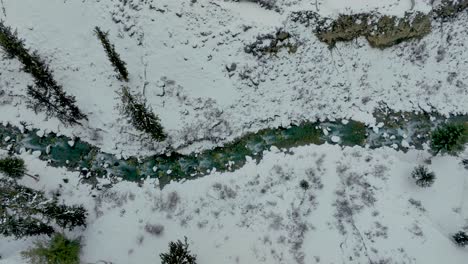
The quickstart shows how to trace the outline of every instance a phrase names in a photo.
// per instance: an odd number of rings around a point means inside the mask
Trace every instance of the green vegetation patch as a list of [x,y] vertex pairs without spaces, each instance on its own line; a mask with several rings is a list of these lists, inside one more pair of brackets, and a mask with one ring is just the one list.
[[447,123],[440,125],[432,132],[431,139],[431,148],[437,156],[438,152],[446,153],[452,155],[456,155],[464,150],[464,146],[468,141],[468,122],[463,123],[459,123]]
[[326,43],[331,47],[335,46],[337,42],[344,41],[350,41],[360,37],[365,37],[372,47],[381,48],[386,48],[410,39],[418,39],[423,37],[431,32],[431,15],[418,12],[410,13],[406,13],[404,17],[389,16],[378,13],[341,14],[335,19],[322,17],[316,13],[311,11],[299,11],[292,14],[292,20],[311,26],[315,26],[314,31],[319,40]]
[[0,160],[0,172],[4,173],[6,175],[13,178],[21,178],[26,172],[26,167],[24,162],[25,161],[21,159],[16,157],[6,157],[1,159]]
[[22,252],[22,256],[26,259],[32,264],[80,264],[80,253],[81,245],[79,240],[71,240],[67,238],[62,234],[55,234],[49,242],[39,241],[35,242],[34,247],[26,251]]

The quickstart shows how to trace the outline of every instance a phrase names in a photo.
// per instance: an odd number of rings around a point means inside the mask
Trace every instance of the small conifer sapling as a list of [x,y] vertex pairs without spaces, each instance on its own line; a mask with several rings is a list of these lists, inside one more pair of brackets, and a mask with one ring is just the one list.
[[467,233],[463,231],[460,231],[453,235],[453,238],[456,244],[463,247],[468,246],[468,235]]
[[175,242],[170,242],[169,247],[169,252],[160,254],[161,262],[161,264],[196,264],[196,255],[191,254],[190,250],[188,248],[189,246],[187,242],[186,236],[184,242],[178,240]]
[[463,150],[467,139],[466,133],[467,133],[465,125],[461,123],[448,123],[439,126],[432,132],[431,141],[431,148],[436,155],[440,152],[447,153],[453,155],[455,155]]
[[0,159],[0,172],[1,172],[8,176],[12,178],[20,178],[25,175],[26,171],[25,163],[22,159],[14,157],[8,157]]
[[429,171],[427,167],[426,166],[420,165],[415,168],[411,174],[413,179],[414,179],[416,184],[421,187],[429,187],[433,184],[435,180],[435,176],[434,172]]

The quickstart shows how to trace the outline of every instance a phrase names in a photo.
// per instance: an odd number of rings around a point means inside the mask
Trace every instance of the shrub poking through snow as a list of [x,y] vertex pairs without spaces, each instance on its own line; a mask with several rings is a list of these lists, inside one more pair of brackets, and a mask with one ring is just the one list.
[[22,252],[23,258],[28,259],[31,264],[80,264],[80,253],[81,245],[79,240],[71,240],[67,238],[62,234],[57,233],[53,236],[51,240],[47,242],[43,241],[36,241],[34,247],[26,251]]
[[169,252],[160,254],[161,262],[161,264],[196,264],[196,255],[190,254],[192,253],[188,250],[188,246],[187,239],[186,236],[184,241],[185,242],[183,242],[179,240],[175,242],[170,242],[169,245]]
[[0,21],[0,44],[9,58],[17,58],[23,65],[23,70],[31,74],[35,80],[34,85],[27,86],[27,93],[32,99],[32,106],[35,111],[44,110],[49,115],[55,116],[62,122],[69,125],[74,124],[79,124],[79,120],[86,119],[86,115],[82,113],[76,105],[75,98],[66,94],[63,89],[54,79],[51,71],[48,66],[39,56],[37,52],[30,52],[24,45],[23,40],[19,39],[16,32],[14,32]]
[[95,32],[102,45],[105,50],[109,60],[114,67],[115,71],[119,74],[119,79],[121,80],[128,81],[128,73],[125,62],[121,60],[120,56],[115,50],[115,45],[111,44],[108,38],[108,34],[107,32],[103,32],[100,28],[96,26],[95,28]]
[[127,87],[123,87],[121,92],[122,106],[122,113],[130,119],[130,121],[135,128],[148,134],[154,139],[158,141],[162,141],[166,139],[166,135],[164,132],[159,119],[146,104],[143,98],[138,98],[131,94]]
[[299,186],[300,184],[300,187],[304,190],[308,190],[310,186],[308,182],[309,181],[303,180],[301,180]]
[[419,166],[418,166],[412,171],[411,175],[417,185],[421,187],[429,187],[434,183],[435,179],[435,175],[433,172],[429,171],[427,167],[422,165]]
[[163,234],[164,230],[164,226],[159,224],[146,224],[144,228],[146,232],[147,232],[152,235],[157,236],[161,236]]
[[468,159],[463,159],[462,161],[462,165],[466,168],[464,169],[468,169]]
[[50,199],[45,196],[43,192],[37,191],[20,185],[11,179],[5,178],[0,178],[0,234],[6,236],[12,236],[18,238],[26,236],[44,234],[50,235],[55,231],[51,225],[52,221],[62,228],[67,228],[70,230],[78,226],[86,226],[86,210],[81,206],[67,206],[58,204],[58,200]]
[[8,176],[12,178],[20,178],[25,175],[26,171],[25,163],[22,159],[14,157],[8,157],[0,159],[0,172],[1,172]]
[[468,245],[468,234],[463,231],[460,231],[453,235],[453,239],[457,245],[461,246],[463,247]]
[[449,123],[438,126],[432,133],[431,140],[431,147],[436,156],[440,152],[444,152],[450,154],[455,155],[463,150],[466,142],[466,128],[464,124],[456,123]]

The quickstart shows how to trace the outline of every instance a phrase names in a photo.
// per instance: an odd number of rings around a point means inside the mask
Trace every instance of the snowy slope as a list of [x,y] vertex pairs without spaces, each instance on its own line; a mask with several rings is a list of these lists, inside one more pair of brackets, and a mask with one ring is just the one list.
[[[462,202],[468,198],[467,171],[460,164],[460,159],[447,156],[435,158],[429,168],[436,173],[436,183],[430,188],[418,188],[411,179],[410,174],[415,165],[422,164],[428,156],[425,152],[413,151],[403,154],[390,149],[368,150],[359,147],[342,149],[336,146],[323,145],[303,147],[292,149],[293,154],[287,154],[275,149],[265,154],[265,158],[257,165],[252,161],[236,172],[222,174],[216,173],[201,179],[168,185],[161,192],[157,187],[157,181],[148,180],[140,187],[133,183],[123,182],[106,191],[89,190],[89,185],[78,184],[77,174],[47,167],[44,163],[28,155],[24,155],[30,170],[41,171],[41,181],[37,183],[25,178],[24,183],[48,190],[56,189],[60,183],[61,197],[68,203],[85,203],[90,213],[88,227],[84,232],[77,230],[69,235],[73,237],[82,236],[83,248],[82,257],[83,263],[97,263],[98,259],[117,263],[159,263],[158,254],[167,250],[167,242],[187,236],[200,263],[418,263],[437,264],[441,263],[464,264],[468,258],[468,251],[458,247],[451,241],[451,235],[468,225],[468,205]],[[0,243],[0,254],[5,258],[0,263],[20,263],[18,252],[28,246],[32,239],[17,241],[2,239]],[[151,234],[144,230],[146,225],[163,225],[162,235]],[[310,183],[307,190],[300,187],[302,179]],[[62,178],[71,180],[67,185],[63,183]],[[94,201],[90,194],[98,196]]]
[[[18,125],[24,120],[35,128],[78,137],[112,153],[143,156],[161,152],[168,144],[185,152],[209,148],[267,127],[286,126],[304,121],[345,118],[374,123],[373,110],[381,104],[400,111],[436,111],[446,115],[468,113],[468,59],[467,46],[468,14],[462,13],[446,23],[433,22],[432,33],[420,40],[409,41],[383,50],[371,48],[364,39],[339,44],[333,50],[317,40],[311,29],[293,21],[290,12],[311,10],[332,18],[343,13],[376,12],[403,17],[406,11],[431,12],[430,0],[313,0],[276,0],[270,10],[250,1],[194,0],[99,0],[0,0],[0,19],[17,30],[27,46],[37,51],[50,65],[55,77],[67,93],[76,96],[78,106],[88,115],[89,121],[82,126],[66,127],[57,120],[27,108],[26,86],[34,82],[17,60],[4,59],[0,61],[0,119]],[[410,176],[414,166],[428,162],[430,156],[427,152],[411,150],[406,154],[389,149],[344,148],[327,145],[296,147],[287,153],[272,148],[257,165],[253,160],[235,172],[211,174],[196,180],[169,184],[161,191],[155,178],[140,184],[121,181],[105,191],[80,183],[79,173],[51,167],[29,154],[22,154],[30,171],[41,175],[39,183],[25,177],[21,183],[50,194],[58,188],[66,204],[84,203],[90,214],[87,228],[65,233],[72,238],[81,237],[83,245],[81,256],[84,263],[159,263],[159,253],[166,251],[168,242],[187,236],[200,263],[292,264],[327,263],[387,263],[464,264],[468,262],[468,251],[455,245],[451,239],[452,234],[463,229],[468,231],[468,170],[461,165],[461,158],[446,156],[434,157],[428,167],[435,172],[437,179],[432,187],[423,189],[415,185]],[[131,91],[142,94],[160,119],[170,138],[164,143],[153,142],[132,128],[116,109],[120,103],[117,93],[122,84],[116,77],[103,49],[93,32],[95,25],[109,32],[109,37],[129,69]],[[256,41],[259,35],[274,34],[280,29],[290,34],[297,50],[294,54],[283,50],[276,54],[260,57],[245,52],[245,47]],[[20,254],[38,237],[18,240],[0,237],[0,264],[23,264]],[[162,234],[150,234],[144,227],[163,226]],[[109,183],[109,179],[100,179],[101,185]],[[308,188],[300,187],[303,180],[307,181]]]
[[[200,149],[236,138],[247,132],[309,120],[344,117],[373,123],[372,111],[383,102],[395,110],[438,111],[444,114],[468,112],[467,68],[465,48],[468,17],[463,13],[447,24],[434,23],[433,33],[421,40],[404,43],[385,50],[373,49],[363,40],[339,44],[331,51],[313,35],[312,29],[291,21],[289,14],[295,10],[314,10],[314,1],[277,1],[281,11],[268,10],[250,2],[212,1],[67,1],[3,0],[5,23],[15,28],[30,48],[36,49],[50,64],[56,78],[69,94],[76,96],[79,105],[89,116],[89,122],[82,127],[64,127],[54,117],[45,122],[43,113],[35,114],[26,108],[25,88],[32,80],[29,75],[20,71],[20,66],[16,60],[2,60],[0,84],[5,93],[0,99],[8,104],[1,104],[2,118],[16,124],[23,120],[37,127],[79,137],[96,145],[109,152],[142,155],[156,152],[169,144],[175,147],[190,146],[187,150]],[[141,139],[141,134],[133,129],[118,113],[119,98],[116,93],[122,84],[117,80],[103,50],[93,32],[94,25],[109,31],[110,39],[128,65],[131,91],[144,94],[150,106],[160,117],[170,139],[163,144]],[[384,14],[402,15],[411,8],[411,1],[346,1],[343,6],[337,1],[320,1],[324,15],[377,10]],[[258,35],[273,33],[280,28],[290,33],[299,47],[294,55],[283,51],[274,56],[258,58],[244,52],[244,48],[255,40]],[[417,10],[427,12],[428,4],[424,1],[415,1]],[[236,63],[236,70],[229,72],[225,67]]]

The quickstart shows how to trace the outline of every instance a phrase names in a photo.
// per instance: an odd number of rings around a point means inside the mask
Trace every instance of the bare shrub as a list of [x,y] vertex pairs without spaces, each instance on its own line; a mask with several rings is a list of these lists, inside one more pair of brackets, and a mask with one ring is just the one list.
[[164,226],[159,224],[148,224],[150,223],[146,224],[144,228],[146,232],[147,232],[152,235],[157,236],[161,236],[163,234],[164,230]]
[[323,189],[324,186],[319,176],[313,168],[310,168],[306,170],[305,173],[308,178],[310,182],[311,187],[316,190]]
[[228,186],[220,183],[215,183],[213,186],[213,187],[219,194],[219,198],[223,200],[228,199],[232,199],[236,198],[237,194],[237,192]]
[[180,197],[177,192],[173,191],[174,192],[169,193],[167,197],[167,199],[165,203],[164,208],[170,211],[174,211],[175,210],[177,206],[180,201]]

